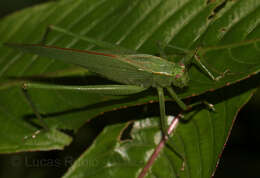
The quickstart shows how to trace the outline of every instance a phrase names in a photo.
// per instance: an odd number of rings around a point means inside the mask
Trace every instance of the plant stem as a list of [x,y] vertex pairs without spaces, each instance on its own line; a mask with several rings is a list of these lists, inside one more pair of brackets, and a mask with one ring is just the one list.
[[[169,138],[169,136],[163,136],[160,142],[154,151],[147,163],[139,175],[138,178],[144,178],[144,177],[147,173],[154,162],[155,160],[158,156],[160,152]],[[174,132],[177,127],[179,120],[182,116],[181,112],[177,117],[173,119],[167,131],[168,135],[169,135],[173,132]]]

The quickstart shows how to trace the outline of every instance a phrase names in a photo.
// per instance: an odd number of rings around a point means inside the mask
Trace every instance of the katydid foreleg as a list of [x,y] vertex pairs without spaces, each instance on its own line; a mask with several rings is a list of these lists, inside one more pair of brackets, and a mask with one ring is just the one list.
[[201,62],[200,57],[197,52],[197,51],[196,49],[194,56],[194,58],[196,62],[195,64],[202,69],[209,75],[207,76],[210,76],[212,80],[217,81],[224,77],[227,72],[229,72],[229,69],[226,69],[223,73],[222,72],[219,76],[215,77],[213,75],[203,63]]
[[201,48],[196,48],[195,51],[189,50],[179,47],[171,45],[167,45],[167,47],[180,51],[185,54],[187,54],[184,57],[181,61],[185,66],[189,67],[192,63],[194,64],[207,74],[212,80],[217,81],[224,77],[227,72],[229,72],[228,68],[227,70],[226,70],[218,76],[216,78],[205,65],[201,62],[200,57],[198,53],[200,49]]

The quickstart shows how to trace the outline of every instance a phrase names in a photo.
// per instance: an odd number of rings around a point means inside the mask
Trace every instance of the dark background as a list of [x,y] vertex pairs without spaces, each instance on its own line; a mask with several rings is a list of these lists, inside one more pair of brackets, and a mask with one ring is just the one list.
[[[259,134],[260,122],[257,112],[260,108],[260,92],[257,92],[245,107],[240,111],[233,128],[231,135],[224,151],[215,175],[214,178],[258,178],[259,176],[260,163],[259,144],[260,138]],[[78,132],[72,145],[63,151],[38,152],[30,153],[24,153],[5,155],[0,155],[0,178],[9,177],[13,178],[17,177],[21,178],[22,177],[59,177],[63,175],[63,174],[71,164],[91,143],[95,137],[96,133],[100,132],[106,123],[102,122],[105,120],[98,118],[96,120],[86,125]],[[49,0],[0,0],[0,18],[1,18],[8,14],[23,8],[48,1]],[[57,160],[56,166],[46,166],[46,168],[38,167],[29,167],[33,160],[40,160],[43,159]],[[134,107],[127,110],[137,110],[139,109]],[[117,115],[117,112],[107,114]],[[101,128],[95,128],[98,123]],[[27,165],[23,164],[27,161]],[[59,162],[63,162],[63,164],[59,164]]]

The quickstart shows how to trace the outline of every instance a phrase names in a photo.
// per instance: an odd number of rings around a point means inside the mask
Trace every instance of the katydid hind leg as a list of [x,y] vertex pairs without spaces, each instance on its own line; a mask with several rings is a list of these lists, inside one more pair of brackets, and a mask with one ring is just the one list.
[[167,127],[168,129],[168,124],[166,116],[165,107],[165,100],[163,88],[159,87],[157,87],[158,96],[159,100],[160,116],[160,120],[162,131],[165,136],[168,136]]
[[23,87],[22,90],[22,92],[24,95],[28,104],[31,108],[37,119],[39,119],[40,123],[41,121],[41,125],[45,130],[49,130],[49,127],[48,126],[43,119],[37,108],[31,98],[28,92],[26,87]]
[[27,88],[33,88],[51,90],[59,90],[80,91],[88,93],[98,94],[109,95],[120,96],[125,95],[129,95],[139,93],[145,90],[147,90],[147,88],[145,88],[133,85],[60,85],[44,83],[38,83],[29,82],[24,84],[24,86]]
[[[51,90],[63,90],[80,91],[99,94],[110,95],[120,96],[121,95],[129,95],[142,92],[143,91],[147,89],[147,88],[129,85],[102,85],[82,86],[58,85],[43,83],[38,83],[28,82],[23,84],[22,91],[28,104],[32,110],[36,117],[40,121],[41,125],[45,130],[49,130],[48,126],[43,119],[35,104],[30,96],[28,92],[28,89],[34,89],[32,88]],[[32,138],[36,138],[34,137],[39,133],[38,129],[32,136]]]

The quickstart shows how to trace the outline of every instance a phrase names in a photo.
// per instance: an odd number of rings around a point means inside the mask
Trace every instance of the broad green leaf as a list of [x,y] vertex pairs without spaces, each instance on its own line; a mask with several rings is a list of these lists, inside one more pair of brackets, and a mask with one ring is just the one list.
[[[168,143],[163,149],[148,173],[148,177],[158,177],[162,178],[175,177],[184,178],[211,177],[214,173],[217,163],[219,159],[225,142],[237,113],[237,110],[241,108],[249,98],[249,91],[215,105],[217,110],[222,110],[222,112],[215,114],[206,110],[202,110],[195,114],[189,124],[179,122],[178,126]],[[158,117],[154,118],[146,118],[142,120],[134,122],[131,131],[131,139],[122,140],[122,134],[127,127],[131,124],[127,123],[109,126],[100,134],[89,149],[75,161],[73,165],[63,177],[66,178],[76,177],[80,178],[87,177],[137,177],[148,160],[161,139],[161,133],[158,129],[159,126]],[[180,155],[175,154],[174,151]],[[239,92],[237,90],[233,92]],[[171,120],[173,117],[169,117]],[[226,91],[231,92],[231,90]]]
[[[166,1],[156,0],[102,0],[98,1],[92,0],[64,0],[33,7],[4,18],[0,22],[0,72],[1,78],[0,89],[0,133],[0,147],[4,148],[2,152],[16,152],[28,150],[46,150],[46,142],[50,143],[47,149],[60,149],[69,142],[69,138],[64,141],[60,136],[50,140],[45,139],[49,133],[40,132],[36,138],[40,137],[36,144],[28,148],[28,142],[33,142],[29,139],[23,142],[23,137],[32,135],[37,129],[27,121],[34,118],[33,113],[22,94],[21,89],[5,82],[8,77],[38,76],[42,80],[65,84],[108,84],[113,82],[100,78],[94,78],[90,73],[77,67],[60,62],[23,53],[1,46],[3,42],[24,43],[40,43],[44,33],[48,25],[56,25],[78,34],[118,44],[127,48],[134,49],[141,53],[158,54],[157,43],[159,41],[188,49],[200,48],[201,61],[213,71],[218,71],[215,76],[229,68],[230,72],[219,82],[212,81],[193,66],[191,70],[191,81],[188,89],[179,91],[180,96],[184,98],[203,93],[209,90],[215,90],[227,84],[231,84],[243,79],[248,76],[258,73],[260,64],[259,57],[259,43],[260,33],[259,29],[260,1],[254,0],[226,1],[225,5],[221,6],[224,1],[218,0],[214,1],[198,0],[170,0]],[[137,105],[157,100],[156,93],[151,90],[146,93],[125,97],[114,97],[89,94],[81,92],[53,91],[34,89],[29,91],[36,106],[51,128],[71,129],[75,131],[92,118],[104,112],[115,109]],[[246,102],[251,95],[250,91],[240,96],[231,92],[227,96],[224,89],[219,93],[213,92],[211,101],[224,107],[217,107],[217,113],[211,113],[212,117],[222,116],[223,121],[216,123],[215,127],[203,127],[208,123],[209,119],[202,118],[196,125],[197,128],[207,128],[209,133],[216,133],[217,145],[212,144],[208,150],[212,153],[211,164],[203,163],[203,169],[196,164],[193,158],[209,159],[207,153],[201,152],[199,157],[197,151],[190,151],[186,158],[194,161],[188,164],[190,170],[198,170],[209,171],[200,173],[204,177],[209,177],[216,165],[217,156],[221,151],[230,130],[234,116],[242,104]],[[90,49],[94,46],[60,33],[52,32],[47,36],[47,45],[80,49]],[[190,121],[178,128],[179,132],[187,132],[183,142],[189,142],[191,138],[187,135],[194,135],[194,121]],[[234,107],[228,109],[233,115],[222,105],[221,101],[234,97],[239,100],[227,104]],[[196,177],[198,173],[191,171],[189,177]],[[192,149],[194,144],[187,144],[186,149]],[[226,95],[223,99],[219,100],[219,95]],[[197,139],[196,141],[207,142],[202,139]],[[195,119],[201,115],[194,115]],[[57,147],[57,142],[62,144]],[[206,141],[210,135],[206,135]],[[241,104],[236,107],[237,102]],[[206,129],[202,129],[203,134]]]

